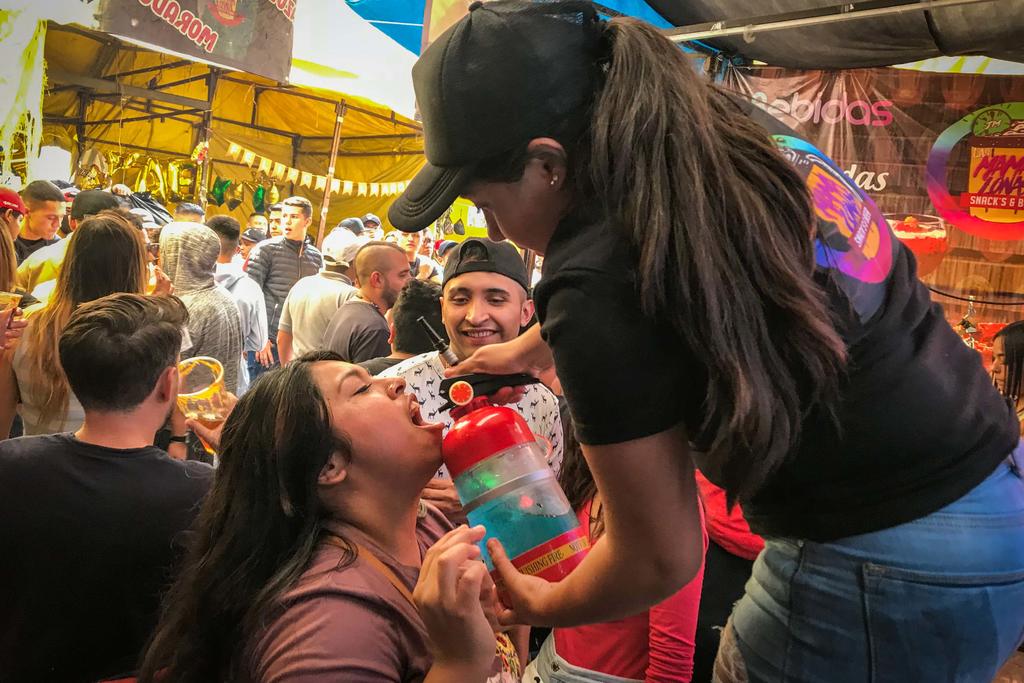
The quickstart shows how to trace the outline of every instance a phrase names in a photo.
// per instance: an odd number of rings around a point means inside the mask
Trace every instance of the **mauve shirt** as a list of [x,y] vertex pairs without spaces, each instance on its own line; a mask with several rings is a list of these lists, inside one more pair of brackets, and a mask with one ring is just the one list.
[[[338,569],[345,551],[333,545],[322,544],[296,585],[283,598],[284,612],[274,620],[258,640],[255,648],[256,680],[265,683],[321,683],[325,681],[343,681],[347,683],[418,682],[424,679],[432,663],[427,646],[427,632],[417,611],[380,571],[357,558],[354,563]],[[342,535],[372,552],[412,591],[418,578],[419,568],[400,564],[363,534],[346,527]],[[417,536],[421,555],[453,527],[435,507],[424,505],[425,514],[418,521]],[[510,675],[497,673],[489,681],[513,681]],[[504,654],[496,658],[496,672]]]

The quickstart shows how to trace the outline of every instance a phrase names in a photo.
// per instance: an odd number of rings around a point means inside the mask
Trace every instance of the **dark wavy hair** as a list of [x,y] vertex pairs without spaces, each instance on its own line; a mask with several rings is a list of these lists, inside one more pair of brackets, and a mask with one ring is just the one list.
[[[576,437],[574,425],[570,416],[563,412],[563,457],[557,478],[573,510],[578,513],[583,506],[594,499],[598,492],[597,486],[592,473],[582,451],[581,445]],[[591,508],[589,533],[591,542],[595,541],[604,531],[603,515],[600,510],[596,516]]]
[[[590,2],[523,3],[523,11],[572,16],[594,34],[598,46],[592,97],[544,134],[561,142],[567,153],[576,212],[597,212],[629,237],[642,311],[669,324],[695,360],[707,370],[706,398],[699,423],[686,425],[697,448],[704,452],[732,499],[752,496],[797,446],[805,418],[811,413],[837,419],[840,387],[846,364],[846,348],[828,309],[824,289],[815,281],[814,216],[810,197],[801,177],[779,153],[767,132],[745,115],[724,93],[698,75],[679,48],[646,23],[625,17],[602,22]],[[519,181],[530,159],[551,157],[551,150],[528,151],[527,142],[479,165],[476,180],[503,182]]]
[[[226,422],[222,436],[221,461],[212,488],[201,509],[183,568],[165,598],[161,619],[144,656],[138,680],[144,683],[159,681],[190,683],[252,680],[251,647],[263,627],[273,618],[281,595],[293,585],[309,563],[320,538],[324,513],[317,495],[317,477],[333,453],[351,457],[351,443],[333,432],[329,408],[313,379],[310,366],[317,361],[339,361],[341,357],[331,352],[312,352],[283,367],[260,376],[240,400]],[[354,560],[354,552],[348,552],[343,564]]]

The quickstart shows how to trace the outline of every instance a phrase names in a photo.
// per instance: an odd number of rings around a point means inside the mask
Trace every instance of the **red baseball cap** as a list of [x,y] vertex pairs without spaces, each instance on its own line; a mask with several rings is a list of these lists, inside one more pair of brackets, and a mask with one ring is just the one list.
[[0,187],[0,210],[11,209],[16,211],[23,215],[27,214],[28,210],[19,194],[15,191],[9,188],[4,187]]

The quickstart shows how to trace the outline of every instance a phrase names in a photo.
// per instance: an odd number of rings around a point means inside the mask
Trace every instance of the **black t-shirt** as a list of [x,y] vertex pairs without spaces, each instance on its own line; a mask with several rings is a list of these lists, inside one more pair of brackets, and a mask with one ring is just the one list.
[[341,306],[333,316],[324,332],[323,341],[324,347],[339,354],[345,362],[359,363],[390,354],[390,330],[385,318],[375,305],[360,299],[351,299]]
[[212,468],[202,463],[176,461],[155,447],[119,451],[81,442],[69,434],[14,439],[0,443],[0,583],[5,597],[0,601],[0,680],[7,682],[94,681],[134,670],[146,642],[156,624],[160,596],[173,577],[171,571],[182,549],[183,532],[191,526],[200,502],[212,482]]
[[60,241],[60,239],[56,237],[49,239],[42,238],[34,240],[28,240],[20,236],[14,240],[17,263],[21,264],[28,256],[42,248]]
[[[753,530],[762,534],[826,540],[882,529],[922,517],[958,499],[983,480],[1012,449],[1018,439],[1016,416],[992,385],[978,354],[963,344],[916,276],[914,256],[895,238],[873,204],[856,201],[842,185],[841,171],[817,159],[815,168],[803,168],[817,188],[849,200],[849,215],[827,217],[869,227],[847,239],[835,224],[819,224],[817,280],[825,287],[849,352],[848,376],[843,388],[839,435],[827,420],[812,415],[804,422],[801,441],[781,468],[743,508]],[[665,323],[642,314],[635,281],[635,260],[622,228],[573,215],[562,222],[546,250],[543,276],[534,293],[544,338],[553,351],[558,372],[582,443],[596,445],[624,442],[661,432],[683,421],[692,436],[702,423],[708,373],[688,346]],[[791,161],[815,157],[791,140],[794,150]]]

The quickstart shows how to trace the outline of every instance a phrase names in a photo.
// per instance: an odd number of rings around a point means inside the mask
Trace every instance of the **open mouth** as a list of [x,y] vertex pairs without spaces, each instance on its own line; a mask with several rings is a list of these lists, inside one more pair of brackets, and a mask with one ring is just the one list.
[[442,430],[444,425],[441,423],[432,423],[425,420],[422,415],[419,403],[412,394],[409,394],[409,409],[410,419],[415,427],[431,430]]

